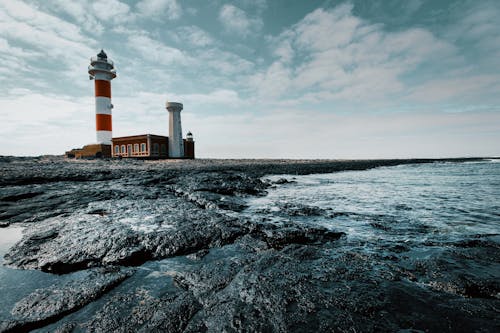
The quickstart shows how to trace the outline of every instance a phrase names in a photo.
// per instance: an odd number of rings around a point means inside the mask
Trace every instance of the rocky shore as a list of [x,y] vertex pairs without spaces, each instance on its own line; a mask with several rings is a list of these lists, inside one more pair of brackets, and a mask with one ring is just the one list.
[[[11,304],[2,304],[12,308],[8,317],[1,318],[0,333],[32,330],[66,332],[327,332],[423,331],[444,332],[494,332],[500,329],[500,284],[487,275],[474,277],[456,268],[450,269],[449,259],[470,260],[479,256],[481,260],[499,262],[500,255],[499,236],[480,237],[460,243],[436,244],[447,249],[440,256],[423,261],[405,257],[405,245],[369,255],[359,253],[352,245],[346,246],[345,234],[318,226],[296,223],[293,218],[303,215],[329,214],[314,206],[283,206],[281,212],[288,217],[289,222],[278,224],[241,215],[250,196],[264,196],[269,188],[283,184],[287,180],[269,181],[261,178],[266,175],[323,173],[416,163],[429,163],[435,160],[366,160],[362,161],[254,160],[136,161],[71,160],[55,157],[25,158],[1,157],[0,162],[0,226],[19,225],[25,227],[23,238],[5,254],[3,264],[16,269],[37,270],[71,278],[37,290]],[[445,162],[459,162],[463,160],[441,160]]]

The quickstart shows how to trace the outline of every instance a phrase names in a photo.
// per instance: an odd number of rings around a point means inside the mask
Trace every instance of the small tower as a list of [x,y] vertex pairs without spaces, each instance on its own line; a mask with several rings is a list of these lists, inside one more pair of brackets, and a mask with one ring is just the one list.
[[189,159],[194,159],[195,157],[195,151],[194,146],[195,142],[194,141],[193,134],[189,131],[186,136],[186,138],[184,141],[184,158]]
[[184,144],[182,136],[181,119],[180,113],[183,108],[183,104],[174,102],[166,102],[166,108],[169,113],[169,157],[174,158],[184,158]]
[[112,110],[113,106],[111,103],[111,80],[116,77],[116,71],[113,63],[107,56],[105,52],[102,49],[100,53],[90,59],[91,63],[88,69],[89,79],[95,79],[95,99],[96,121],[97,143],[100,144],[111,145],[112,133]]

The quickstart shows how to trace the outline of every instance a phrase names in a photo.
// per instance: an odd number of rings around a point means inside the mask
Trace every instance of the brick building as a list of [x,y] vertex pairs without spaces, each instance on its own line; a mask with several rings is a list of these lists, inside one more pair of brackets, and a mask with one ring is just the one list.
[[[169,158],[168,145],[169,147],[169,137],[150,134],[146,134],[142,135],[138,135],[112,138],[112,145],[111,149],[112,157],[131,158],[158,159],[164,159]],[[192,134],[188,133],[187,138],[183,140],[184,142],[184,151],[183,158],[188,159],[194,159],[194,142],[192,138]]]
[[139,135],[112,138],[112,157],[124,157],[147,158],[168,158],[168,138],[169,137],[149,134]]

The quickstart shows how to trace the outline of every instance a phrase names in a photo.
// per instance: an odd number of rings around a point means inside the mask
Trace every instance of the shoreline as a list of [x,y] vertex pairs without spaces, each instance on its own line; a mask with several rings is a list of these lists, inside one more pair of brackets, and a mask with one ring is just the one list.
[[[384,166],[392,166],[406,164],[419,164],[424,163],[481,161],[485,158],[419,159],[384,159],[362,160],[294,160],[272,159],[267,160],[255,159],[206,159],[184,160],[149,160],[81,159],[77,160],[60,157],[0,157],[0,168],[4,171],[0,176],[0,187],[19,185],[40,184],[61,181],[77,181],[108,180],[115,179],[134,171],[145,172],[171,172],[180,175],[189,173],[208,172],[241,172],[254,177],[261,177],[267,174],[300,174],[327,173],[348,170],[364,170]],[[31,164],[32,170],[24,169]]]

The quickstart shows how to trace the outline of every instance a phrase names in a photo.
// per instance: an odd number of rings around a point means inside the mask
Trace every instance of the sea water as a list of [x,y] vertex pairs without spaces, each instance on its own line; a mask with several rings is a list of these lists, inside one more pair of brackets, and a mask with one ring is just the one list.
[[[270,188],[267,196],[249,199],[249,208],[243,213],[249,217],[273,223],[288,221],[299,223],[320,225],[336,231],[342,231],[353,244],[362,244],[364,251],[376,250],[392,244],[408,243],[413,248],[425,248],[430,244],[457,241],[483,235],[500,234],[500,164],[497,159],[484,161],[460,163],[434,163],[403,165],[392,167],[383,167],[362,171],[349,171],[327,174],[317,174],[300,176],[288,175],[264,177],[272,182],[284,177],[290,182]],[[298,207],[319,208],[321,213],[312,210],[313,214],[302,213],[294,209],[290,215],[290,207]]]

